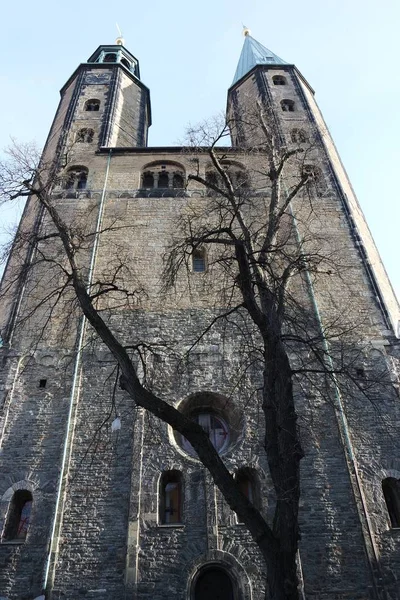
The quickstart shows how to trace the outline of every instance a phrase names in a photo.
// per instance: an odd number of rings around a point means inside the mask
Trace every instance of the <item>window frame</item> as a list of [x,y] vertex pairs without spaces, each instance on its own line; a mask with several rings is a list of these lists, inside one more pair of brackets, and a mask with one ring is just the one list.
[[287,80],[283,75],[277,74],[272,77],[273,84],[277,86],[282,86],[287,85]]
[[[214,447],[220,455],[226,451],[230,444],[231,438],[229,425],[220,415],[213,411],[204,409],[197,411],[190,417],[194,420],[201,426],[208,435],[211,442]],[[211,437],[212,433],[215,441],[215,432],[217,428],[212,427],[212,421],[213,419],[221,424],[223,426],[217,429],[223,429],[225,438],[221,446],[218,448]],[[188,440],[183,436],[181,436],[181,447],[183,451],[193,457],[197,457],[197,454]],[[203,420],[203,424],[199,422]]]
[[[236,471],[235,476],[235,481],[238,485],[242,492],[253,505],[257,510],[261,510],[261,503],[260,482],[259,477],[257,472],[254,468],[250,467],[241,467]],[[250,487],[249,494],[241,488],[242,483],[247,483]],[[236,513],[236,524],[242,524],[243,522],[239,520],[240,519]]]
[[[100,109],[101,102],[99,99],[93,98],[85,101],[84,107],[84,111],[87,112],[98,112]],[[96,108],[89,108],[90,106],[94,106]]]
[[400,529],[400,479],[396,479],[395,477],[388,477],[382,480],[382,492],[384,497],[386,508],[387,514],[389,518],[391,526],[390,529]]
[[[14,492],[9,503],[1,538],[2,543],[25,543],[28,535],[32,519],[33,501],[33,496],[31,491],[26,489],[19,489]],[[24,529],[24,534],[20,535],[22,526]],[[27,515],[23,515],[24,511],[27,506]]]
[[[206,252],[204,248],[193,248],[191,255],[191,269],[192,273],[197,273],[195,274],[204,273],[207,271],[207,267]],[[204,268],[197,268],[201,264]]]
[[[147,164],[142,167],[140,180],[142,188],[140,189],[153,190],[159,190],[166,193],[169,189],[173,194],[178,191],[185,189],[186,173],[184,166],[174,161],[170,161],[155,161]],[[145,186],[144,181],[145,177],[149,177],[153,176],[153,183],[151,187],[149,185]],[[182,187],[175,185],[177,178],[181,179]],[[160,185],[160,178],[163,183],[163,185]]]
[[82,192],[88,189],[87,187],[89,172],[88,168],[83,166],[72,166],[67,170],[63,187],[65,191],[69,193],[78,192]]
[[[282,112],[296,112],[296,106],[294,101],[286,98],[287,99],[282,99],[280,103]],[[284,108],[284,106],[287,106],[287,108]]]
[[[177,526],[183,526],[183,489],[182,480],[183,482],[182,472],[174,469],[165,471],[161,475],[159,485],[159,495],[158,518],[159,525],[168,527]],[[172,484],[176,485],[177,520],[170,521],[167,512],[170,517],[174,510],[173,506],[167,506],[167,504],[171,504],[172,497],[171,490],[165,489]]]

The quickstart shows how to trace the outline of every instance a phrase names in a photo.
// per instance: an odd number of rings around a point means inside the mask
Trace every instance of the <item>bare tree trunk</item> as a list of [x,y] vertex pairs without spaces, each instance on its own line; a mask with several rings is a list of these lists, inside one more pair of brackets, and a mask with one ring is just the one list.
[[297,580],[296,563],[295,556],[289,555],[284,552],[277,551],[270,558],[267,565],[268,572],[267,577],[267,586],[265,596],[266,600],[299,600],[299,594]]
[[288,357],[282,343],[278,338],[265,344],[265,363],[263,408],[266,424],[265,447],[269,466],[276,494],[276,506],[273,527],[273,531],[277,541],[277,551],[270,555],[268,563],[268,590],[270,600],[298,600],[298,584],[296,558],[299,535],[298,516],[298,508],[300,488],[300,461],[303,455],[297,431],[297,417],[294,405],[292,375]]

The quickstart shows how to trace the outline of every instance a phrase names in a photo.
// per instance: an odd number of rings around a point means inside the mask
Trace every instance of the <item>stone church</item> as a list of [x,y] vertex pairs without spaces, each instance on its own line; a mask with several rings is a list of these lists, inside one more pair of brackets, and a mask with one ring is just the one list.
[[[21,256],[14,247],[4,273],[0,314],[1,339],[0,356],[0,600],[125,600],[260,600],[265,597],[265,565],[249,531],[230,508],[185,438],[141,409],[118,387],[118,369],[107,347],[98,340],[79,313],[71,296],[57,298],[54,290],[61,279],[58,257],[39,260],[46,252],[46,235],[52,232],[48,217],[29,199],[19,229],[38,234],[38,242]],[[164,259],[184,215],[196,211],[210,191],[187,177],[194,171],[207,180],[210,161],[208,153],[184,147],[149,147],[147,143],[151,117],[150,92],[142,80],[138,61],[119,38],[115,45],[101,45],[66,81],[41,161],[55,161],[62,176],[54,180],[53,198],[63,219],[85,240],[79,250],[90,285],[102,278],[111,289],[117,271],[131,292],[120,306],[118,293],[103,301],[98,287],[101,310],[125,344],[141,348],[137,365],[143,382],[203,426],[243,492],[268,520],[273,514],[274,494],[263,444],[263,418],[256,397],[261,375],[251,363],[243,372],[244,341],[240,331],[222,321],[209,328],[228,292],[208,276],[213,267],[211,257],[199,248],[186,260],[187,273],[167,292],[161,288]],[[343,281],[327,272],[307,283],[315,314],[322,323],[336,310],[349,316],[370,348],[370,357],[353,365],[359,397],[337,397],[331,405],[316,388],[297,393],[304,455],[301,465],[299,580],[301,600],[400,600],[400,494],[399,401],[395,370],[400,313],[397,301],[359,205],[308,82],[294,64],[287,63],[259,43],[245,30],[244,44],[227,99],[232,145],[218,151],[240,182],[247,172],[258,172],[260,132],[238,120],[249,105],[266,107],[287,144],[307,145],[310,130],[319,138],[311,154],[319,166],[319,198],[310,214],[310,229],[323,241],[329,239],[345,254],[346,270]],[[371,401],[365,393],[371,361],[392,373],[392,382]],[[263,183],[254,188],[255,197],[262,198]]]

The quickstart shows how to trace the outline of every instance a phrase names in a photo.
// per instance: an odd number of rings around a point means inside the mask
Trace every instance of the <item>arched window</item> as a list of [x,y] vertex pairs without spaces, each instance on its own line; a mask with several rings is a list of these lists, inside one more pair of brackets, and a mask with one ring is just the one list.
[[215,565],[213,565],[201,571],[194,584],[194,600],[209,600],[214,598],[220,600],[234,600],[235,597],[233,584],[231,578],[225,570]]
[[[248,172],[243,165],[240,164],[240,163],[228,161],[223,161],[222,164],[224,170],[228,175],[232,184],[235,189],[236,193],[239,193],[245,189],[249,188],[249,177]],[[222,188],[225,188],[225,184],[221,181]],[[215,173],[210,173],[211,177]],[[217,182],[219,179],[217,176]]]
[[150,172],[145,172],[143,175],[142,183],[142,187],[145,188],[153,188],[154,186],[154,177],[152,173]]
[[308,139],[306,133],[301,129],[293,129],[291,132],[291,141],[294,143],[304,143],[308,142]]
[[82,190],[86,189],[88,173],[88,169],[85,167],[80,167],[72,167],[68,170],[65,183],[65,189],[71,191],[78,190]]
[[310,185],[314,184],[319,186],[322,182],[322,174],[321,170],[317,166],[309,164],[305,164],[302,168],[302,172],[303,176],[307,176],[308,177],[307,184],[311,184]]
[[85,111],[99,111],[100,105],[100,100],[96,99],[89,99],[91,100],[87,100],[85,104]]
[[163,171],[159,174],[158,181],[158,188],[168,188],[169,186],[169,177],[168,172],[164,171]]
[[167,471],[162,474],[160,482],[160,491],[159,495],[160,503],[160,524],[176,524],[182,522],[182,477],[180,472],[175,470]]
[[116,53],[108,53],[104,56],[103,61],[105,63],[115,63],[117,58],[117,57]]
[[127,59],[123,58],[122,58],[120,62],[123,65],[127,68],[130,69],[131,66]]
[[[219,187],[219,183],[218,178],[216,173],[211,171],[207,171],[205,175],[205,179],[207,184],[210,184],[214,186]],[[208,194],[213,195],[217,193],[213,188],[208,188]]]
[[3,540],[25,540],[29,527],[33,500],[31,492],[27,490],[17,490],[14,494],[10,503],[3,535]]
[[234,177],[234,182],[236,186],[237,190],[237,191],[241,189],[245,189],[249,188],[249,179],[248,172],[244,170],[240,170],[235,172]]
[[78,131],[76,137],[76,141],[78,142],[82,142],[91,143],[93,140],[94,135],[94,131],[93,129],[83,128]]
[[276,75],[272,77],[272,78],[274,85],[286,85],[286,78],[280,75]]
[[294,112],[295,110],[295,105],[294,101],[287,99],[281,101],[281,107],[283,112]]
[[400,528],[400,479],[396,479],[392,477],[388,477],[382,481],[382,488],[392,528]]
[[236,474],[235,479],[241,491],[252,504],[258,509],[260,505],[260,498],[258,480],[257,476],[253,469],[247,468],[241,468]]
[[206,270],[206,257],[205,250],[203,249],[198,249],[198,248],[193,250],[192,255],[192,271],[196,273],[203,272],[207,271]]
[[173,176],[173,188],[183,188],[184,186],[184,180],[181,174],[177,173],[176,172]]
[[[142,187],[146,189],[159,189],[161,190],[160,194],[165,195],[167,189],[184,189],[185,175],[184,168],[177,163],[171,162],[154,162],[144,166],[142,178]],[[173,194],[173,192],[168,192]]]

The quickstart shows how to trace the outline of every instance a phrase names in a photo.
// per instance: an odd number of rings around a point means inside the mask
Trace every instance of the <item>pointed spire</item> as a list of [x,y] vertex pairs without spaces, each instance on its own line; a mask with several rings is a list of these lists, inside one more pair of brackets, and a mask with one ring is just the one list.
[[246,27],[244,27],[243,32],[245,38],[238,64],[232,84],[233,85],[249,72],[257,65],[270,64],[287,64],[287,63],[255,40],[250,34],[250,30]]

